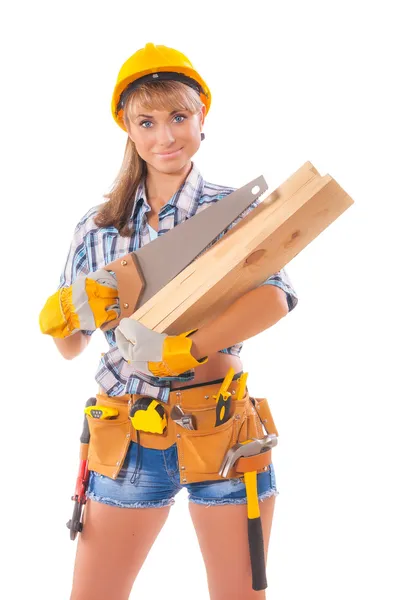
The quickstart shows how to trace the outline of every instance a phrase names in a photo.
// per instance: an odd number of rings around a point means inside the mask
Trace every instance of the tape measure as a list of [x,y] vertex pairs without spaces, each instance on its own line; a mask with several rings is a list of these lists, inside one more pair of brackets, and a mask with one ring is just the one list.
[[93,406],[90,406],[84,409],[84,412],[89,416],[96,419],[112,419],[118,416],[119,412],[116,408],[109,407],[97,405]]
[[138,431],[162,434],[164,431],[167,425],[166,411],[165,410],[160,402],[150,397],[140,397],[135,403],[130,410],[130,414],[129,414],[133,427]]

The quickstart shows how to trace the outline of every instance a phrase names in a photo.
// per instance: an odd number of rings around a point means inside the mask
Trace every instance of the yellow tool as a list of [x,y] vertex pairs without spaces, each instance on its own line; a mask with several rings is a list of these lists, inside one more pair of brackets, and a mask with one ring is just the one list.
[[217,402],[216,411],[216,418],[215,427],[219,426],[228,420],[230,415],[231,399],[231,392],[228,391],[228,388],[232,381],[235,372],[233,367],[230,367],[225,377],[217,394],[212,396]]
[[167,426],[167,422],[165,409],[162,407],[162,403],[150,397],[142,397],[137,400],[130,410],[130,417],[133,428],[139,431],[162,434]]
[[245,393],[246,389],[246,385],[248,376],[248,372],[244,372],[238,380],[238,387],[236,399],[240,401],[243,397]]
[[112,419],[118,417],[119,411],[115,408],[97,405],[93,406],[90,406],[84,409],[84,412],[89,416],[93,418],[102,420],[107,419]]
[[162,405],[162,403],[151,397],[147,397],[143,396],[137,400],[130,410],[129,416],[133,427],[137,433],[137,444],[138,444],[136,465],[135,470],[130,480],[132,484],[135,482],[139,469],[140,453],[140,431],[154,433],[162,434],[167,426],[166,412]]
[[252,586],[254,590],[262,590],[267,588],[267,583],[265,569],[264,550],[264,546],[261,517],[258,499],[257,480],[257,470],[253,471],[248,471],[244,473],[244,478],[246,490],[247,502],[248,528],[248,534],[250,558],[252,569]]
[[274,434],[260,439],[249,439],[243,442],[239,442],[229,449],[223,460],[219,473],[222,477],[227,477],[228,473],[235,466],[236,473],[244,473],[244,480],[246,489],[248,524],[248,535],[251,567],[252,571],[252,586],[254,590],[262,590],[267,588],[267,582],[265,570],[264,548],[262,526],[258,501],[257,478],[257,471],[270,463],[269,450],[277,444],[277,439]]

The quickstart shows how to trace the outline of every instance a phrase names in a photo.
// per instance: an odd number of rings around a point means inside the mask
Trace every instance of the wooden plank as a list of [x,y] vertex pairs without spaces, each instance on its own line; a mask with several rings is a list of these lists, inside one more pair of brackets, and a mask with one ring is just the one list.
[[194,261],[131,316],[156,331],[176,334],[194,327],[200,327],[223,311],[238,298],[259,285],[267,278],[284,267],[303,249],[353,204],[353,200],[330,175],[321,176],[310,161],[306,163],[274,191],[256,208],[209,249]]

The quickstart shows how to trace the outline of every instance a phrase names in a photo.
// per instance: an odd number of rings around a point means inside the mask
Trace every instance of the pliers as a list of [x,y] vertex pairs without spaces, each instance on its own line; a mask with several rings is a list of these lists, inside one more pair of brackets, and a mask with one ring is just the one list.
[[[87,416],[85,413],[84,420],[83,429],[80,440],[80,459],[79,470],[75,489],[75,493],[71,498],[75,503],[72,517],[66,524],[70,531],[70,539],[75,540],[77,533],[82,531],[83,527],[83,523],[81,519],[83,507],[86,503],[86,492],[89,478],[88,461],[88,453],[90,434],[87,420]],[[89,398],[86,403],[85,407],[87,407],[96,405],[96,398]]]

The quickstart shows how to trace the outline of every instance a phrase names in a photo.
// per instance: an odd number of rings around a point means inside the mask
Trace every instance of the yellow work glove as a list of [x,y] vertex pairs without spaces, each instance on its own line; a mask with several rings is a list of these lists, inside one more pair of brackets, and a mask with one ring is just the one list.
[[197,328],[175,336],[171,336],[153,331],[134,319],[128,318],[123,318],[115,330],[116,343],[124,359],[138,370],[151,376],[160,377],[172,377],[178,375],[207,362],[209,357],[205,357],[198,361],[191,354],[192,341],[188,336],[197,331]]
[[80,330],[88,330],[93,331],[105,323],[118,318],[120,313],[117,284],[115,276],[104,269],[99,269],[98,271],[84,275],[78,277],[72,285],[60,289],[47,300],[40,314],[39,320],[41,332],[57,338],[65,338]]

